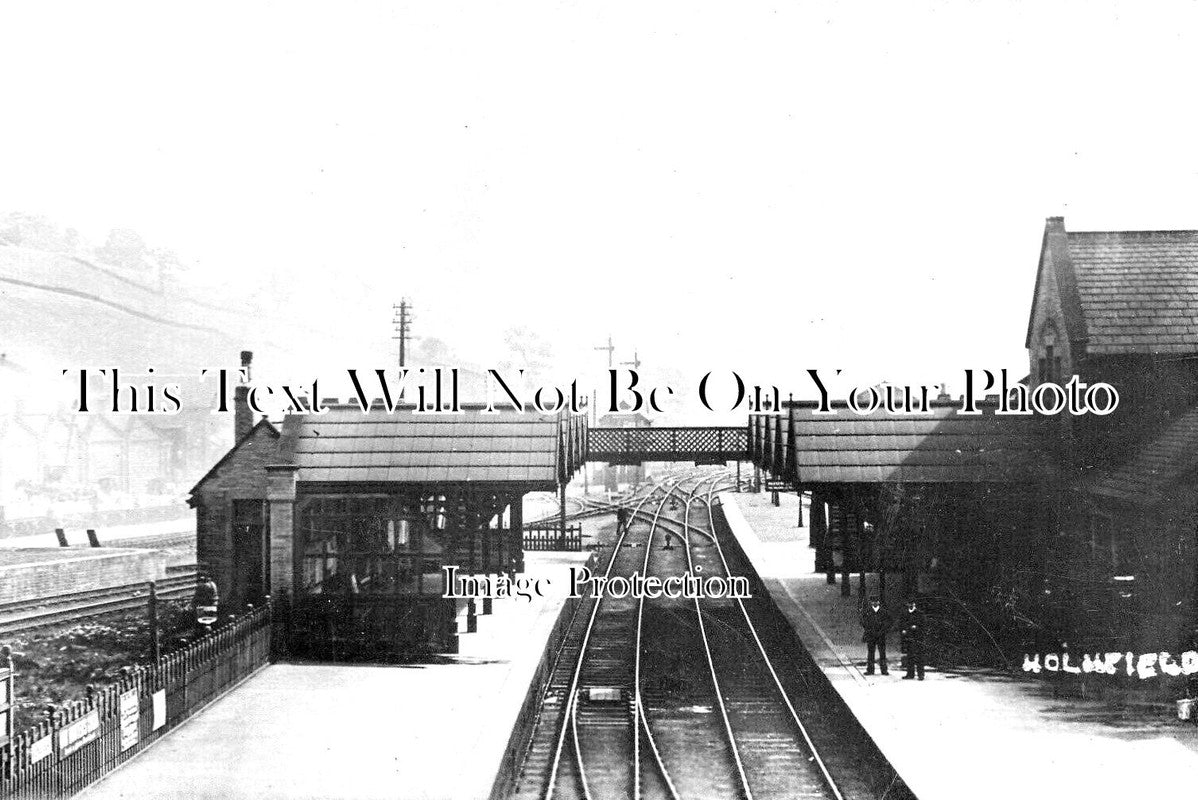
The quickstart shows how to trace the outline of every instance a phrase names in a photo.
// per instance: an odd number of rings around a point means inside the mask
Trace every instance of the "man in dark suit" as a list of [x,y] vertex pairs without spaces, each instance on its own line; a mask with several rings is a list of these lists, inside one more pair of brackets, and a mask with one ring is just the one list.
[[888,675],[888,667],[886,655],[886,638],[892,624],[892,618],[882,607],[880,600],[876,597],[871,597],[867,605],[863,606],[861,613],[861,622],[863,629],[863,640],[867,645],[867,664],[866,675],[872,675],[875,671],[875,652],[880,663],[880,670],[883,675]]
[[924,680],[924,664],[925,660],[924,647],[926,628],[924,613],[919,607],[915,598],[909,599],[901,620],[901,627],[902,647],[907,656],[907,669],[903,679],[912,679],[918,676],[918,680]]

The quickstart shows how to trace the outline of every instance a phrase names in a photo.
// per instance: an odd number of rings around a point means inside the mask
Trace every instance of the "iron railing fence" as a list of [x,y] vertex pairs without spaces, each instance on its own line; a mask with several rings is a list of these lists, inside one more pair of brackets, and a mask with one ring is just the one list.
[[271,657],[272,611],[269,604],[250,610],[207,635],[149,664],[130,668],[118,683],[96,691],[51,713],[47,719],[0,747],[0,797],[28,800],[67,797],[78,792],[129,759],[268,663]]
[[561,527],[556,525],[547,525],[525,526],[523,533],[523,547],[525,551],[562,551],[577,552],[582,550],[581,525],[566,525],[564,534]]

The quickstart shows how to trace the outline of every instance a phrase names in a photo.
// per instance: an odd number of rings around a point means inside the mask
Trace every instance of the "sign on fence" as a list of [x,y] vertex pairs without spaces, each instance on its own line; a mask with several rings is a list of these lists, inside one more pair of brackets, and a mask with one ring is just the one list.
[[93,709],[58,732],[60,758],[64,758],[75,752],[90,742],[98,738],[100,726],[99,711]]
[[134,688],[122,693],[119,697],[120,747],[123,752],[137,745],[139,738],[139,701],[138,690]]
[[0,747],[8,747],[14,734],[13,719],[15,712],[14,706],[15,702],[13,695],[14,676],[10,654],[10,650],[7,646],[0,651]]
[[28,751],[30,765],[35,764],[48,757],[52,754],[52,746],[53,738],[50,734],[38,739],[31,744]]
[[[12,743],[0,744],[0,797],[29,797],[58,796],[55,791],[73,793],[92,783],[145,745],[140,730],[142,712],[140,690],[124,682],[88,694],[54,715],[49,732],[41,727],[18,735]],[[166,657],[159,658],[145,669],[139,686],[172,686],[172,698],[183,702],[167,716],[167,692],[163,689],[154,692],[144,713],[152,715],[152,730],[162,733],[179,724],[269,661],[273,624],[272,607],[266,606],[252,611]]]
[[166,694],[165,690],[158,690],[152,696],[152,705],[153,711],[152,730],[157,731],[165,725],[166,721]]

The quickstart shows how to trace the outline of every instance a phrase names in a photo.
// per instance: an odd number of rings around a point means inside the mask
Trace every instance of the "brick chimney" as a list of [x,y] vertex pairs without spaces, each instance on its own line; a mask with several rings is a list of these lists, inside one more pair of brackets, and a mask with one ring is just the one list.
[[235,437],[234,444],[238,443],[252,429],[254,422],[252,413],[248,403],[250,372],[250,367],[253,355],[251,351],[241,351],[241,365],[243,374],[234,390]]

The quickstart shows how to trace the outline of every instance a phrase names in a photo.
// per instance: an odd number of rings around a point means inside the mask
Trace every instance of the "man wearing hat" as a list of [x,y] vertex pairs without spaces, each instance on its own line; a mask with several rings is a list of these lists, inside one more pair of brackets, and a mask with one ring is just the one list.
[[867,664],[866,675],[872,675],[875,671],[875,653],[877,654],[882,676],[888,674],[888,668],[886,654],[886,638],[892,623],[892,619],[882,606],[878,597],[871,596],[868,603],[861,610],[861,621],[863,629],[863,640],[867,645]]
[[906,608],[902,615],[900,631],[901,635],[902,647],[907,656],[907,668],[903,679],[912,679],[918,676],[918,680],[924,680],[924,646],[926,625],[923,611],[918,606],[917,599],[913,597],[908,600]]

